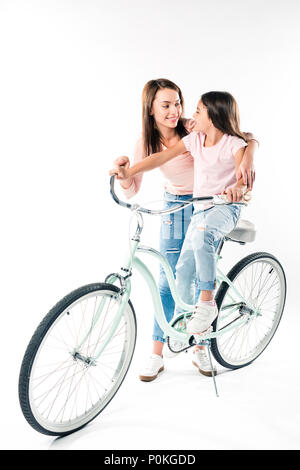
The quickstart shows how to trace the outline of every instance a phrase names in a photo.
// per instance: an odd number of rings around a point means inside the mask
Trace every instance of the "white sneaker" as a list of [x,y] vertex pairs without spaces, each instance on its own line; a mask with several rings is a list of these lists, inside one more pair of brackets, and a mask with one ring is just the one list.
[[218,314],[218,309],[216,305],[196,304],[195,309],[192,315],[190,320],[187,324],[186,331],[191,334],[197,333],[201,333],[208,329],[217,316]]
[[[212,370],[209,359],[208,358],[206,354],[205,350],[200,349],[195,351],[194,350],[192,363],[197,367],[200,373],[206,376],[212,376]],[[217,371],[215,367],[213,369],[215,376],[217,373]]]
[[139,379],[142,381],[150,382],[156,378],[160,372],[164,370],[164,366],[163,359],[160,355],[155,354],[151,354],[146,365],[140,372]]
[[163,357],[168,358],[172,358],[178,356],[178,353],[172,352],[167,343],[165,343],[163,349]]

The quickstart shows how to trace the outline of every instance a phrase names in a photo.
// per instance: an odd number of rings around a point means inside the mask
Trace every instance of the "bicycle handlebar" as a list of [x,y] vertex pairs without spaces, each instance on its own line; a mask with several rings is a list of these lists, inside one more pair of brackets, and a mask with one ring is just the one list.
[[[195,202],[200,202],[204,203],[209,202],[215,205],[228,205],[233,203],[227,202],[215,202],[215,198],[218,198],[218,196],[194,197],[186,201],[182,201],[179,205],[169,209],[156,210],[152,210],[148,209],[142,207],[137,204],[132,204],[121,201],[115,193],[114,186],[115,179],[115,175],[112,175],[110,179],[110,192],[112,197],[116,203],[133,211],[146,213],[153,215],[162,215],[171,213],[176,212],[189,205]],[[248,204],[241,202],[234,202],[233,204],[244,205]]]

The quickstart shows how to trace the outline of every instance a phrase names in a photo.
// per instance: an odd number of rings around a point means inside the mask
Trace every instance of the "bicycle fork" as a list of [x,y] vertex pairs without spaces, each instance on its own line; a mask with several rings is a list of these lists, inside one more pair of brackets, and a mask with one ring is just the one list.
[[[89,366],[96,366],[96,362],[99,357],[108,344],[115,333],[120,323],[123,314],[128,302],[130,295],[131,289],[131,285],[130,281],[126,281],[126,285],[122,286],[120,292],[116,292],[115,298],[119,298],[120,300],[118,311],[110,328],[99,350],[91,357],[87,357],[83,356],[80,352],[81,347],[85,344],[91,334],[101,315],[107,302],[107,298],[102,299],[91,324],[89,328],[84,336],[77,345],[72,354],[75,359],[78,359],[85,363]],[[116,280],[117,276],[116,274],[112,274],[107,277],[107,281],[112,283]]]

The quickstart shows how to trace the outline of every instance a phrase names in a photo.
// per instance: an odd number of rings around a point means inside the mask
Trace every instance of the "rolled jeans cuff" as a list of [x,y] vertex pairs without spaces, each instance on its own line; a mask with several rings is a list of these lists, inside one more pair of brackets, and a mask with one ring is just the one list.
[[164,343],[165,343],[165,339],[159,336],[157,336],[153,335],[152,338],[153,341],[158,341]]
[[213,291],[214,290],[216,286],[216,282],[214,281],[201,281],[197,280],[196,283],[196,288],[202,291],[203,290]]

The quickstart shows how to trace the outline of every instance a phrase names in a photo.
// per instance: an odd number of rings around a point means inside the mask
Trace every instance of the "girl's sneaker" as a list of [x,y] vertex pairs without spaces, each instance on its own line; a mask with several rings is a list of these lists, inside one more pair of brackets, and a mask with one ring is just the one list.
[[141,371],[139,377],[141,381],[145,381],[148,382],[152,381],[157,378],[158,374],[162,371],[164,370],[164,366],[163,359],[160,355],[155,354],[151,354],[146,365]]
[[191,334],[201,333],[208,329],[217,316],[218,314],[218,309],[216,305],[211,305],[200,303],[195,305],[195,309],[192,315],[190,320],[187,324],[186,331]]
[[[163,357],[168,358],[173,358],[179,355],[180,354],[172,351],[171,351],[167,343],[165,343],[163,349]],[[179,347],[180,346],[182,345],[182,344],[178,342]],[[177,343],[174,343],[175,348]]]
[[[200,349],[193,352],[193,358],[192,362],[198,369],[200,373],[206,376],[212,376],[212,371],[209,359],[208,358],[205,351]],[[217,371],[215,367],[213,369],[214,375],[216,375]]]

